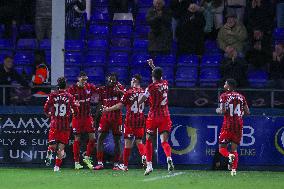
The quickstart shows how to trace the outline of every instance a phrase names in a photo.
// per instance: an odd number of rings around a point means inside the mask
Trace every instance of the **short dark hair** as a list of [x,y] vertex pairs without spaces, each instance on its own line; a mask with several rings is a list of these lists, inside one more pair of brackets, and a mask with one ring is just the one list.
[[65,77],[59,77],[57,81],[57,85],[59,89],[65,89],[66,87],[66,81]]
[[8,59],[8,58],[13,60],[15,58],[11,55],[5,55],[4,58],[4,60]]
[[237,87],[237,83],[235,79],[229,78],[230,79],[226,79],[226,81],[230,87],[230,88],[235,89]]
[[83,71],[81,71],[79,75],[79,77],[86,77],[88,75]]
[[115,77],[117,81],[118,77],[117,74],[115,72],[111,72],[108,76],[109,77]]
[[139,83],[143,82],[142,81],[142,76],[140,74],[136,74],[132,77],[135,78],[137,80],[138,80]]
[[163,71],[161,67],[155,67],[152,72],[152,78],[153,76],[156,80],[160,80],[162,78],[163,72]]

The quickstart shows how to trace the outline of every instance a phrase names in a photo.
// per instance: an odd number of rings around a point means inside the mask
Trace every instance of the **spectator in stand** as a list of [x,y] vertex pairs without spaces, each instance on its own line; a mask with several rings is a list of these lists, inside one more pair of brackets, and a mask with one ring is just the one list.
[[246,0],[225,0],[225,6],[227,13],[232,13],[236,14],[236,16],[239,22],[243,22],[245,10],[247,2]]
[[226,15],[227,20],[224,26],[222,27],[221,28],[218,34],[218,38],[217,38],[219,46],[224,52],[228,46],[232,47],[237,50],[238,53],[242,55],[244,53],[244,49],[246,44],[247,35],[247,31],[244,25],[237,21],[237,19],[236,14],[232,13],[230,13]]
[[[11,85],[15,83],[16,82],[20,84],[25,87],[28,87],[29,85],[27,81],[14,69],[14,59],[12,56],[6,55],[8,56],[5,56],[3,63],[0,68],[0,85]],[[6,105],[9,105],[10,103],[10,96],[11,90],[10,88],[6,88],[5,93],[5,101]],[[3,92],[2,90],[4,89],[1,89],[0,94],[0,104],[3,104]]]
[[206,38],[214,40],[216,40],[219,29],[223,26],[223,18],[224,4],[223,0],[202,0],[201,3],[201,12],[202,10],[206,21],[206,22],[204,30],[206,37]]
[[37,40],[41,40],[45,38],[51,39],[52,14],[52,1],[46,0],[36,0],[36,4],[35,23],[35,28]]
[[275,45],[275,49],[273,53],[273,60],[271,64],[270,65],[270,78],[273,82],[273,87],[278,88],[284,89],[284,43],[280,43]]
[[203,14],[199,11],[200,7],[196,4],[190,4],[188,8],[188,10],[185,15],[182,15],[176,31],[178,47],[178,54],[195,54],[202,55],[204,50],[204,32],[205,20]]
[[239,56],[237,51],[234,47],[228,46],[225,51],[225,56],[223,60],[222,61],[220,69],[221,69],[222,80],[222,84],[226,79],[231,78],[235,79],[238,83],[240,88],[241,87],[245,87],[246,85],[246,63],[245,59]]
[[66,7],[66,39],[70,40],[77,40],[81,39],[82,35],[83,28],[85,28],[86,24],[86,17],[85,19],[86,13],[86,0],[67,0]]
[[149,43],[148,49],[151,55],[156,56],[154,55],[161,54],[167,54],[170,52],[171,48],[172,41],[173,35],[172,37],[171,23],[172,19],[170,10],[169,9],[165,7],[165,3],[164,0],[155,0],[153,1],[153,5],[148,11],[146,17],[147,22],[150,26],[150,31],[148,35]]

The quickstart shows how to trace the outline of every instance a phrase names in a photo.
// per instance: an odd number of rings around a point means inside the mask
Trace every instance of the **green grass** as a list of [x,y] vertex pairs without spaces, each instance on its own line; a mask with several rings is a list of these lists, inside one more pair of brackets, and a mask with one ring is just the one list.
[[54,173],[52,169],[47,169],[1,168],[0,171],[0,189],[65,189],[97,189],[95,188],[102,189],[106,188],[117,189],[121,188],[124,189],[181,189],[185,188],[188,189],[221,189],[225,188],[234,189],[263,189],[284,189],[284,172],[270,172],[242,171],[238,172],[236,177],[231,177],[228,172],[223,172],[183,170],[176,170],[175,172],[176,176],[167,176],[169,175],[166,170],[155,170],[150,176],[143,176],[143,170],[133,169],[125,173],[118,171],[106,170],[94,172],[89,170],[83,170],[77,171],[65,168],[60,171],[62,172]]

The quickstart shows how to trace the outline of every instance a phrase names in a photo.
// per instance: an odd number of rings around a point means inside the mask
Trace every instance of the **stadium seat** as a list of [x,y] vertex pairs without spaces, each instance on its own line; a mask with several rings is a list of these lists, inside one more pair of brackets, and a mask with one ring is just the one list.
[[33,51],[17,51],[15,55],[14,60],[15,65],[28,65],[33,64],[34,59],[34,55]]
[[129,65],[129,54],[125,52],[112,52],[111,54],[110,52],[109,59],[109,65],[107,66],[111,66],[128,67]]
[[169,84],[169,86],[173,86],[174,84],[174,69],[171,67],[165,67],[161,68],[163,69],[163,79],[167,80]]
[[106,39],[108,37],[109,33],[109,27],[106,25],[91,25],[89,31],[88,38],[91,39],[98,38],[102,38]]
[[108,14],[108,6],[102,5],[102,6],[94,4],[97,5],[93,8],[93,12],[103,13],[104,14]]
[[135,38],[147,38],[150,28],[149,26],[143,25],[136,25],[134,34]]
[[106,65],[106,53],[102,52],[88,52],[86,59],[84,63],[85,66],[93,67],[94,66],[102,66],[102,67]]
[[35,36],[35,32],[34,27],[35,29],[34,25],[28,24],[23,24],[25,25],[20,25],[19,30],[19,34],[21,38],[34,38]]
[[7,39],[0,39],[0,49],[13,49],[13,44],[11,40]]
[[79,67],[67,66],[65,66],[64,73],[67,80],[67,81],[68,84],[72,84],[76,82],[77,80],[77,78],[81,70]]
[[138,7],[151,7],[153,5],[153,1],[151,0],[144,0],[142,1],[138,1]]
[[136,17],[136,24],[141,25],[142,24],[146,24],[146,14],[144,13],[138,13]]
[[144,39],[135,39],[133,43],[133,48],[135,52],[140,51],[147,52],[148,50],[148,40]]
[[104,51],[107,51],[108,49],[108,41],[105,39],[96,39],[92,40],[89,40],[87,46],[88,46],[88,50]]
[[13,56],[13,51],[9,50],[0,50],[0,63],[2,63],[6,55],[7,56],[8,55]]
[[71,65],[76,66],[80,66],[82,62],[82,53],[80,52],[66,52],[65,55],[65,63],[67,66]]
[[252,70],[248,72],[248,80],[250,87],[257,88],[262,88],[266,86],[268,79],[268,73],[266,71],[258,70]]
[[217,54],[221,54],[222,52],[219,47],[216,41],[207,40],[206,42],[205,40],[205,52],[204,54],[208,55]]
[[273,37],[274,41],[279,42],[284,42],[284,28],[275,28],[273,33]]
[[198,76],[198,71],[197,67],[178,67],[176,74],[176,86],[179,87],[195,87],[197,82]]
[[201,67],[215,67],[219,66],[221,61],[222,61],[222,55],[204,55],[201,60]]
[[50,50],[51,48],[51,40],[49,39],[44,39],[40,41],[39,44],[39,48],[45,50]]
[[49,65],[51,65],[51,51],[50,50],[46,50],[45,53],[46,59],[46,63]]
[[97,84],[97,83],[102,84],[103,84],[105,80],[105,76],[104,69],[101,67],[87,67],[89,68],[85,68],[84,70],[86,73],[88,77],[90,82],[93,82]]
[[112,72],[116,73],[118,77],[118,81],[124,84],[129,84],[129,75],[128,68],[124,67],[108,67],[108,73],[112,73]]
[[83,49],[84,45],[83,41],[81,40],[65,40],[65,50],[68,51],[79,51]]
[[92,6],[94,4],[96,6],[108,6],[109,4],[109,0],[94,0],[94,2],[92,2]]
[[127,38],[115,38],[111,39],[111,50],[114,51],[131,51],[132,49],[131,40]]
[[119,37],[130,38],[132,35],[132,27],[128,25],[114,25],[112,28],[112,37]]
[[177,61],[177,65],[179,66],[186,67],[194,67],[198,66],[199,62],[199,60],[198,56],[194,55],[181,55],[183,56],[179,56]]
[[148,67],[148,65],[147,60],[150,59],[150,55],[146,53],[138,53],[140,54],[135,54],[132,56],[131,67],[135,68],[140,67],[138,68],[144,67]]
[[219,68],[207,67],[209,68],[202,68],[200,72],[200,86],[203,87],[217,87],[218,85],[218,83],[221,77],[220,74]]
[[33,69],[32,66],[16,66],[15,69],[19,74],[26,74],[27,76],[31,76],[32,74]]
[[91,24],[104,23],[108,23],[110,21],[109,14],[105,13],[95,12],[94,13],[91,17]]
[[37,42],[37,40],[35,39],[19,39],[17,45],[17,49],[21,49],[25,50],[24,49],[28,50],[32,50],[37,48],[38,47]]
[[161,68],[170,67],[174,67],[176,64],[176,57],[173,55],[158,55],[154,60],[155,65],[158,66],[163,67]]

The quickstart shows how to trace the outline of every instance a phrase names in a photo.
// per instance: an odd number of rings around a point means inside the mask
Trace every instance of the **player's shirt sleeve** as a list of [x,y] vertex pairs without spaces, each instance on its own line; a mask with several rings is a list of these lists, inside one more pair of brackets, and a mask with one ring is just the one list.
[[148,98],[149,98],[150,94],[149,88],[148,86],[145,90],[144,94],[142,95],[144,96]]
[[92,94],[96,94],[97,93],[97,89],[95,85],[94,84],[90,84],[90,89]]
[[128,98],[129,100],[128,96],[129,98],[129,93],[127,92],[125,92],[120,101],[125,107],[128,103]]
[[44,112],[47,116],[49,112],[52,105],[52,94],[50,94],[47,98],[47,100],[44,106]]
[[73,97],[70,93],[71,105],[71,110],[73,115],[76,116],[79,114],[79,109],[78,108],[79,104],[77,104],[75,99],[74,96]]

